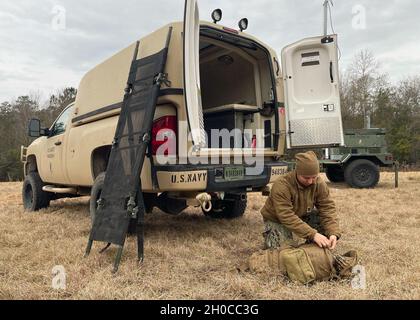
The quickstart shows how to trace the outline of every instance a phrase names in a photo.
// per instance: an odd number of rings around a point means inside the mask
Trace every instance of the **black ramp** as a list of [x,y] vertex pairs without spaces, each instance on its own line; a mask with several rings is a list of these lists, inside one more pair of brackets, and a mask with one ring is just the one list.
[[[128,79],[128,83],[121,112],[118,123],[105,177],[104,185],[98,205],[97,213],[92,228],[86,253],[89,254],[93,241],[98,241],[118,245],[121,250],[117,255],[117,260],[121,259],[122,249],[125,242],[129,224],[131,219],[140,217],[138,224],[142,231],[142,226],[144,211],[143,197],[141,195],[141,186],[140,175],[151,137],[150,136],[155,110],[161,84],[167,81],[164,71],[167,55],[169,42],[172,29],[170,28],[165,49],[153,55],[136,61],[139,43],[137,46]],[[141,238],[138,243],[143,243]],[[139,249],[139,253],[143,251]]]

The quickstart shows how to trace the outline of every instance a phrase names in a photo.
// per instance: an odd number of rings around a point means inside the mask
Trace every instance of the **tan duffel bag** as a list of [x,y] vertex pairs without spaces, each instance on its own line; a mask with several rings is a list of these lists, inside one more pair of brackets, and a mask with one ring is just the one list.
[[306,244],[297,248],[293,248],[282,250],[280,254],[287,276],[293,281],[297,281],[303,284],[308,284],[315,281],[323,281],[332,279],[336,277],[336,270],[334,266],[334,258],[330,250],[321,248],[315,244]]
[[256,272],[265,272],[269,270],[286,275],[293,281],[299,282],[303,284],[308,284],[317,281],[323,281],[351,276],[352,268],[358,263],[358,259],[356,251],[351,251],[343,255],[333,255],[329,249],[323,249],[315,244],[305,244],[297,247],[284,247],[277,249],[270,249],[257,252],[252,255],[249,260],[249,270]]
[[285,267],[281,259],[281,255],[282,249],[268,249],[266,250],[261,250],[253,254],[249,259],[248,263],[250,271],[257,272],[267,272],[268,270],[273,271],[277,273],[285,273],[286,271]]

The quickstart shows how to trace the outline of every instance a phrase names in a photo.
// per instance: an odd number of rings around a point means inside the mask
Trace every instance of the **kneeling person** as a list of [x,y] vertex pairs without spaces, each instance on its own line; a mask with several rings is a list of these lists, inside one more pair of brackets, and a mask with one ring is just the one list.
[[301,153],[296,155],[296,169],[288,174],[280,178],[274,183],[269,197],[261,212],[264,219],[265,227],[264,237],[266,249],[279,247],[284,244],[289,244],[293,243],[293,233],[309,242],[315,242],[319,247],[334,250],[341,235],[334,202],[331,198],[328,187],[321,177],[319,177],[319,163],[316,154],[311,151],[306,153]]

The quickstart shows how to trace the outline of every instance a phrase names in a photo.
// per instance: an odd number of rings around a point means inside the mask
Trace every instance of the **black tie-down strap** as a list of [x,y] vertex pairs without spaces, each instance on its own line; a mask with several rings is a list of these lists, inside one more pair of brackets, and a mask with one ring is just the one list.
[[94,240],[103,242],[116,245],[118,249],[114,267],[114,273],[118,270],[126,237],[131,219],[137,219],[138,245],[139,260],[143,261],[143,229],[145,208],[142,193],[140,176],[144,161],[145,155],[151,139],[150,135],[157,101],[161,84],[167,82],[167,78],[164,72],[172,28],[170,28],[166,45],[164,49],[157,53],[136,61],[139,43],[136,48],[128,79],[126,91],[105,176],[104,186],[98,204],[96,216],[92,227],[86,252],[89,256]]

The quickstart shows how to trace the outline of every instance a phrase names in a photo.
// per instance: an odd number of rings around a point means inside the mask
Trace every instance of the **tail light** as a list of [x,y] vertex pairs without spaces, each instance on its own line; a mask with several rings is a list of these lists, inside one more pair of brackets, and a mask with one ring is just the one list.
[[158,119],[153,122],[152,133],[152,140],[151,144],[152,148],[152,155],[156,155],[159,148],[160,147],[168,142],[168,140],[172,139],[171,144],[170,142],[164,153],[165,156],[171,155],[176,155],[176,147],[177,125],[177,116],[165,116]]
[[255,134],[252,139],[252,143],[251,147],[252,149],[256,149],[257,147],[257,138]]

